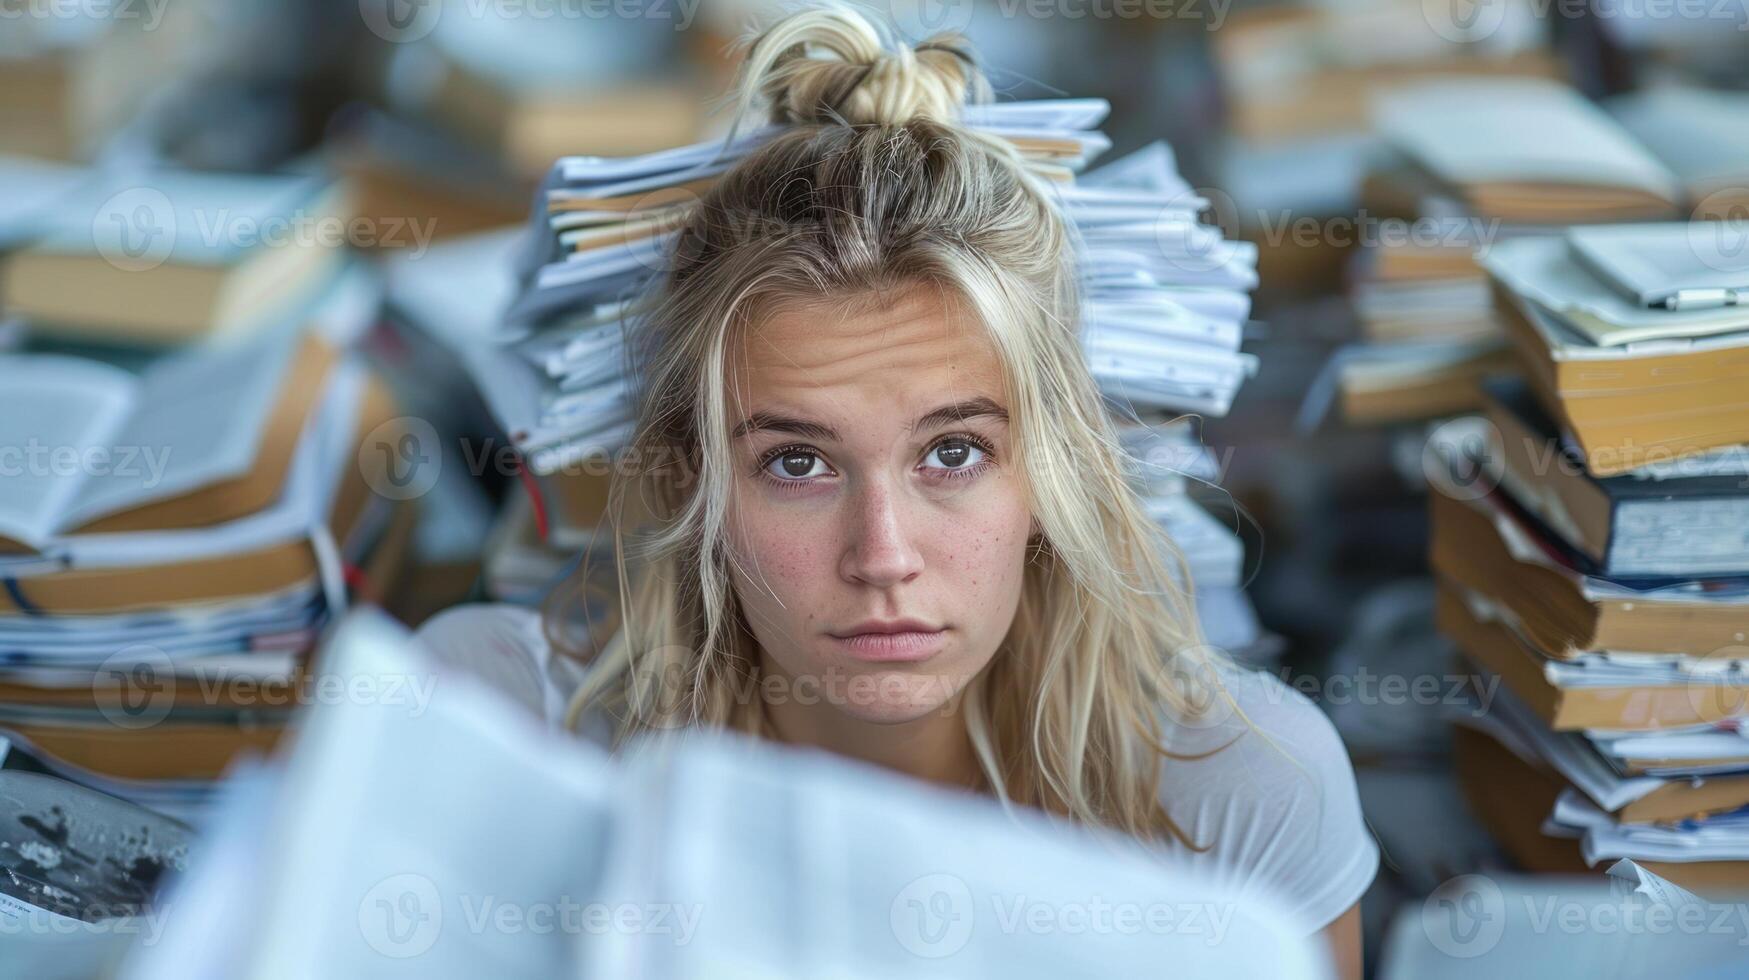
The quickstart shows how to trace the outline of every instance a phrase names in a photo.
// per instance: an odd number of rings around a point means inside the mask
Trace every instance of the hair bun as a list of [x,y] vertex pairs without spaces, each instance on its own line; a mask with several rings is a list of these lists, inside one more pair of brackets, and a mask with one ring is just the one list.
[[988,87],[967,41],[958,34],[939,34],[914,47],[896,39],[889,43],[866,17],[849,8],[827,7],[788,15],[756,38],[742,68],[739,99],[743,113],[756,99],[768,104],[773,123],[833,123],[898,125],[920,117],[951,124],[964,104],[988,99]]

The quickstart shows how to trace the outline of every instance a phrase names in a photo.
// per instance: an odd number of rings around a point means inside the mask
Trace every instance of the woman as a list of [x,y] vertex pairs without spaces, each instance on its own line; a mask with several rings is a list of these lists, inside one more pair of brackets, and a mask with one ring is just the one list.
[[1319,709],[1271,676],[1237,670],[1200,641],[1192,607],[1166,558],[1170,552],[1125,479],[1122,454],[1078,343],[1074,256],[1062,214],[1008,143],[954,126],[958,106],[989,91],[958,38],[891,46],[859,14],[828,8],[792,15],[758,38],[742,69],[740,112],[762,103],[787,129],[724,175],[686,219],[671,265],[636,332],[641,401],[630,459],[684,461],[615,475],[611,506],[623,601],[613,637],[589,660],[554,652],[557,628],[530,611],[492,607],[452,609],[420,633],[437,656],[469,664],[544,715],[612,744],[641,731],[685,725],[720,726],[825,749],[1142,837],[1275,891],[1327,933],[1342,976],[1359,977],[1359,898],[1378,866],[1343,745]]

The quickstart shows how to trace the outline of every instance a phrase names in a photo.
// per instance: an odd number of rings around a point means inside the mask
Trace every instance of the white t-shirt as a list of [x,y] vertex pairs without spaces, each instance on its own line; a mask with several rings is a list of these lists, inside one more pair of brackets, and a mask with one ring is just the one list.
[[[1185,853],[1186,860],[1247,887],[1268,891],[1318,930],[1329,924],[1361,898],[1377,871],[1380,851],[1364,823],[1350,759],[1331,722],[1312,702],[1269,673],[1235,668],[1223,678],[1237,711],[1221,707],[1195,726],[1167,725],[1164,745],[1178,755],[1207,757],[1162,760],[1161,796],[1178,829],[1207,850]],[[422,626],[416,638],[439,662],[478,676],[556,727],[561,725],[569,695],[581,678],[582,668],[571,658],[553,655],[536,610],[506,605],[469,605],[446,610]],[[604,743],[609,734],[603,718],[584,719],[582,735]]]

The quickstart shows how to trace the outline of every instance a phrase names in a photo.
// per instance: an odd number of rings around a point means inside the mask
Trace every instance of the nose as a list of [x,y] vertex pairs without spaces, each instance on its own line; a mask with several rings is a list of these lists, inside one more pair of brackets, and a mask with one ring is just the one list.
[[909,500],[889,483],[878,478],[865,481],[852,498],[851,533],[841,561],[841,573],[847,581],[886,588],[914,579],[923,569],[922,555],[913,538],[918,530],[910,513]]

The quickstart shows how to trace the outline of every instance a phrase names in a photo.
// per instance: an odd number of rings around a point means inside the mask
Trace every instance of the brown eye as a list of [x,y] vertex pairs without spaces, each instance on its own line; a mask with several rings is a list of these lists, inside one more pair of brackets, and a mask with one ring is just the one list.
[[822,462],[815,453],[800,451],[782,452],[767,463],[766,472],[780,480],[798,480],[824,474],[814,472],[816,466]]
[[951,470],[963,469],[982,461],[985,455],[982,449],[969,441],[958,439],[950,439],[938,444],[926,458],[933,457],[942,465],[933,468]]

